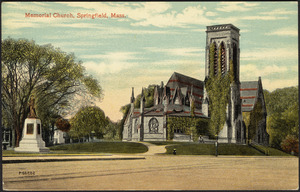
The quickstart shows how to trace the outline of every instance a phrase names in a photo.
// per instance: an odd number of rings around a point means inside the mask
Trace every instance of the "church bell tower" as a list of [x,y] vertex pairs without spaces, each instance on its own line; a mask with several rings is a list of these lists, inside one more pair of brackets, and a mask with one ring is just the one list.
[[206,50],[205,73],[205,79],[209,79],[209,77],[214,76],[224,75],[228,73],[233,75],[231,84],[230,85],[230,97],[226,109],[226,119],[225,123],[218,134],[219,142],[232,143],[241,142],[241,138],[237,139],[239,135],[243,135],[244,133],[242,122],[241,104],[240,97],[240,80],[239,76],[240,70],[240,55],[239,38],[240,36],[238,28],[231,24],[225,24],[221,25],[207,26],[206,35]]
[[[207,33],[206,42],[206,50],[205,73],[206,79],[211,74],[215,75],[220,72],[224,74],[232,70],[235,78],[235,82],[239,83],[240,59],[239,36],[240,36],[238,28],[231,24],[225,24],[221,25],[207,26],[206,35]],[[213,68],[210,68],[210,63],[214,62]],[[221,70],[218,69],[219,63],[220,62],[221,66]],[[214,73],[210,72],[210,69],[214,69]],[[217,61],[219,60],[220,57],[221,61]],[[229,63],[232,62],[232,65]]]

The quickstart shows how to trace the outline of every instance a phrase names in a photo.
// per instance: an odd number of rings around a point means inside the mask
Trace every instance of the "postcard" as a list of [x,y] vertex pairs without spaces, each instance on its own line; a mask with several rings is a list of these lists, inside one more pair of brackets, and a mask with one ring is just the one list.
[[2,132],[2,189],[12,191],[134,190],[298,190],[299,177],[298,154],[299,147],[298,82],[298,2],[292,1],[267,2],[263,1],[211,2],[75,2],[4,1],[1,5],[2,26],[1,61],[2,79],[1,84],[2,106],[1,128]]

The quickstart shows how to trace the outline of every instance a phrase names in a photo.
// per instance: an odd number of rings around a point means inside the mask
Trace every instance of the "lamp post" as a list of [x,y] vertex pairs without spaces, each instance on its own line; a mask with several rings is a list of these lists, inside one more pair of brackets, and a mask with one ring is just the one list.
[[215,155],[217,158],[218,154],[218,135],[216,135],[216,141],[215,143],[216,151]]

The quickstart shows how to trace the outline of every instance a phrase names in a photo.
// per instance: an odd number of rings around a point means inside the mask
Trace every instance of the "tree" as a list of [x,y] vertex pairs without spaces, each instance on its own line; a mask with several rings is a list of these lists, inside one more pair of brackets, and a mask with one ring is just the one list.
[[299,139],[297,137],[290,135],[288,135],[281,143],[281,147],[285,152],[289,153],[293,152],[297,154],[299,153]]
[[87,107],[82,107],[76,114],[75,116],[70,119],[71,129],[69,133],[72,138],[79,138],[89,136],[90,139],[90,137],[92,132],[94,132],[96,137],[98,138],[102,138],[105,133],[105,129],[108,124],[109,124],[110,120],[106,117],[105,118],[105,113],[99,107],[95,106],[85,106]]
[[[147,89],[146,87],[144,90],[145,102],[145,107],[148,108],[153,106],[154,104],[154,89],[156,85],[149,85]],[[138,94],[135,100],[134,105],[135,108],[139,108],[140,107],[140,103],[141,95],[140,93],[139,96]]]
[[30,41],[23,39],[16,40],[9,38],[2,41],[1,49],[2,77],[2,101],[3,115],[5,119],[6,126],[11,127],[12,133],[13,146],[18,146],[22,132],[23,125],[28,113],[28,102],[31,95],[34,95],[36,102],[36,109],[38,117],[42,120],[43,124],[53,122],[60,115],[64,115],[69,110],[75,95],[92,95],[96,98],[101,98],[102,90],[98,82],[90,76],[85,75],[85,70],[81,62],[76,62],[74,54],[68,54],[50,45],[37,45],[34,41]]
[[275,91],[271,92],[264,90],[264,95],[267,111],[268,116],[267,117],[267,130],[270,135],[270,142],[271,146],[279,149],[283,149],[282,146],[282,142],[286,139],[288,135],[292,136],[298,139],[299,137],[299,119],[298,115],[299,107],[298,109],[299,104],[298,99],[298,87],[286,87],[288,88],[276,89]]
[[118,128],[118,123],[116,123],[109,121],[106,127],[105,126],[104,137],[105,139],[114,140],[119,139],[118,130],[119,126]]
[[119,139],[122,140],[122,138],[123,134],[122,136],[125,121],[127,116],[130,109],[130,104],[126,104],[128,105],[123,106],[120,108],[120,112],[124,113],[123,114],[123,117],[121,121],[118,122],[118,129],[117,134],[119,135]]
[[57,122],[55,123],[57,128],[60,130],[64,132],[68,132],[70,130],[70,126],[71,126],[68,120],[67,120],[63,118],[59,118],[55,121]]

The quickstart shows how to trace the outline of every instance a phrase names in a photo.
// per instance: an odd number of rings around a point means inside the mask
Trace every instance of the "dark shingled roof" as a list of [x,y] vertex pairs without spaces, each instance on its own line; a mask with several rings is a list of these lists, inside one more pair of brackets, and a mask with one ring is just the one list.
[[253,110],[255,104],[257,99],[259,86],[258,85],[258,81],[247,81],[245,82],[241,82],[240,93],[240,97],[242,105],[242,112],[249,112]]
[[177,87],[181,88],[182,92],[183,95],[186,89],[190,95],[191,91],[191,87],[193,84],[193,94],[195,98],[195,107],[201,109],[201,106],[203,94],[203,88],[204,82],[200,80],[183,75],[176,72],[174,72],[166,85],[168,87],[170,87],[171,96],[170,99],[173,99],[173,97],[175,93]]
[[[190,114],[190,107],[182,105],[174,104],[170,104],[168,105],[167,114],[170,116],[175,116],[188,117],[192,116]],[[163,104],[158,104],[160,105],[156,105],[150,108],[145,108],[144,113],[145,116],[163,116],[164,114],[164,108]],[[195,116],[198,117],[205,117],[207,116],[203,115],[201,111],[197,109],[195,109]],[[134,109],[133,119],[134,118],[136,118],[140,116],[140,109]]]

